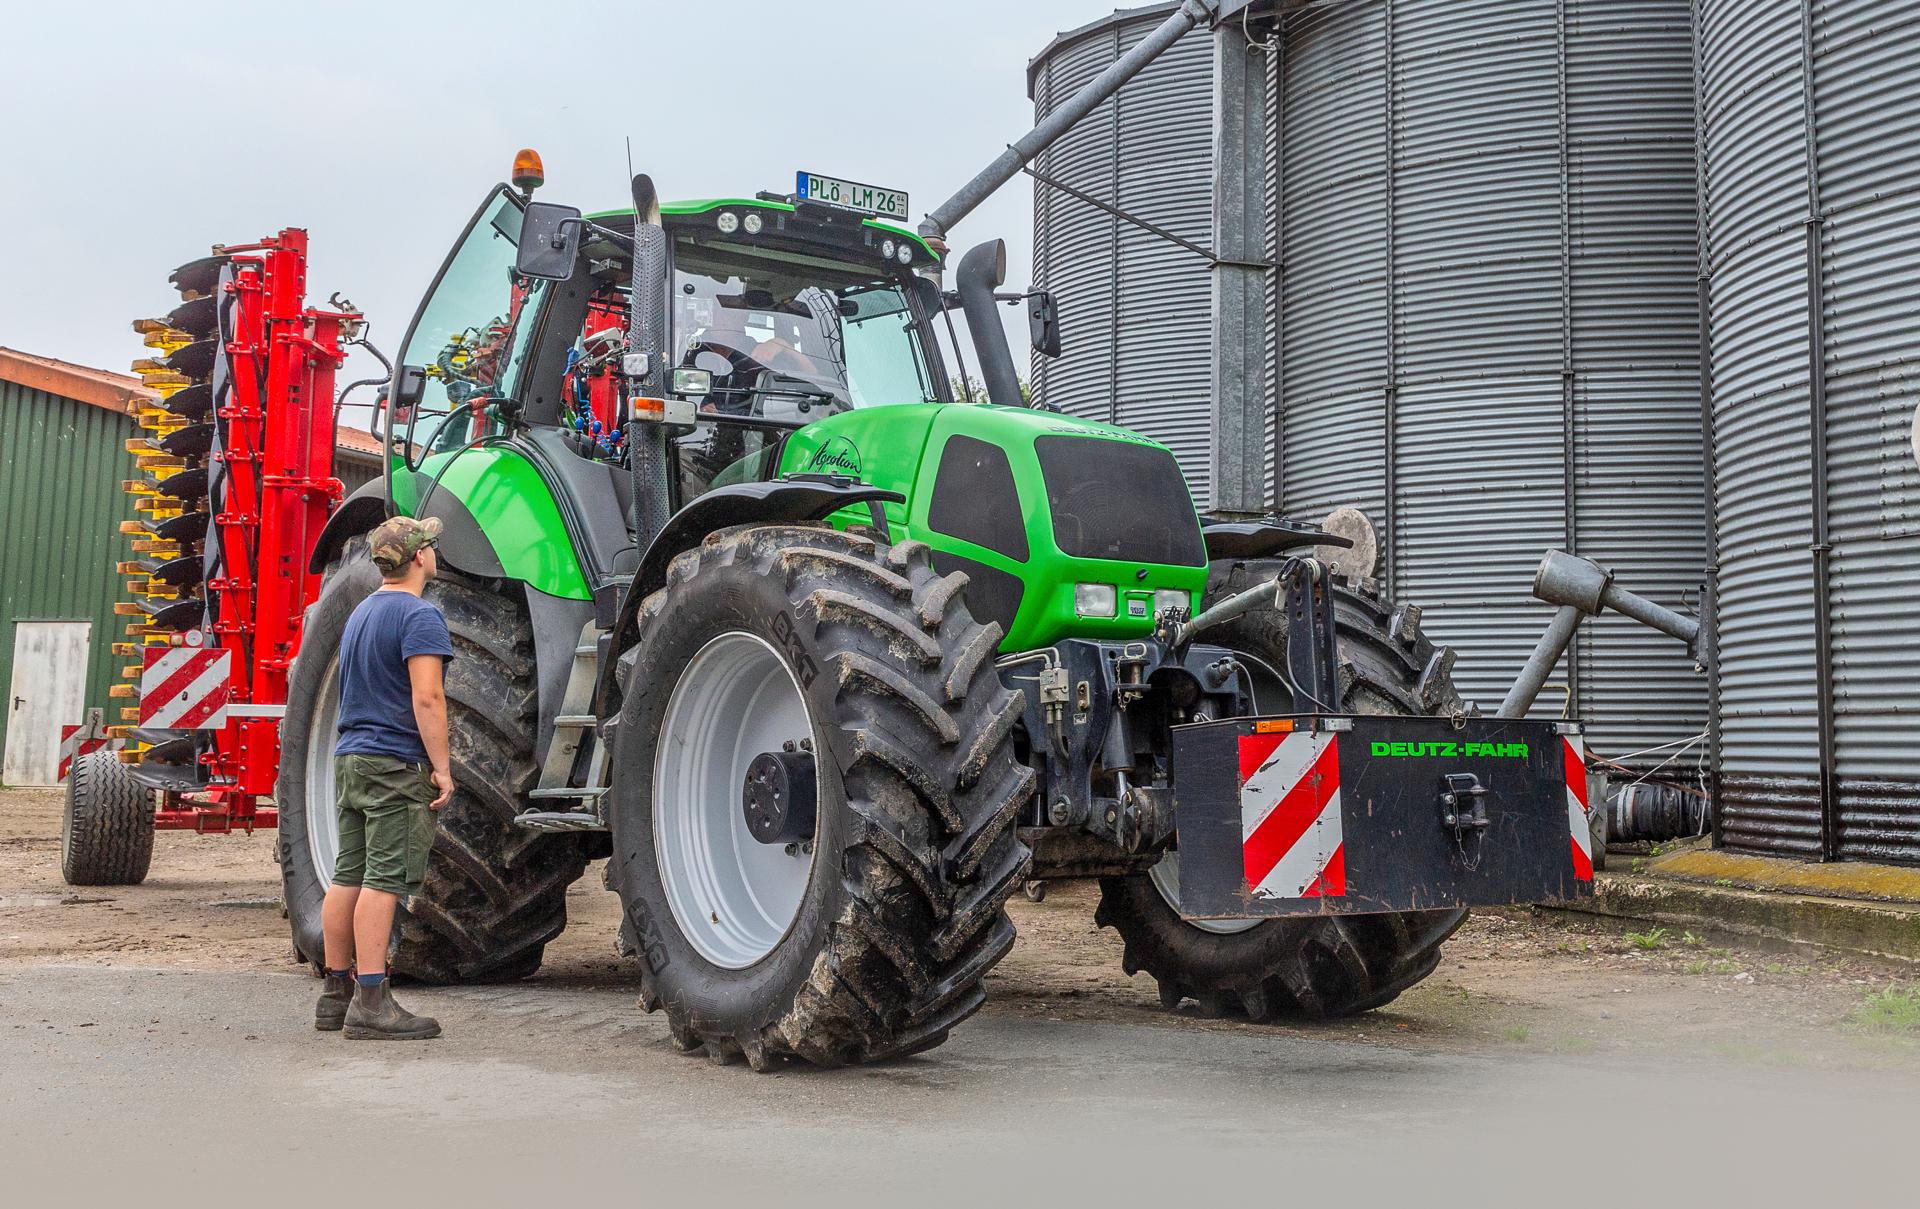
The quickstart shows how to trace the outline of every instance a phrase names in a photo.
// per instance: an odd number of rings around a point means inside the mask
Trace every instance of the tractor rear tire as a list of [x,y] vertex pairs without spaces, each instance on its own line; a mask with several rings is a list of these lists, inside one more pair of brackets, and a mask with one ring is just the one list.
[[[620,661],[623,702],[614,749],[611,885],[623,902],[622,950],[640,957],[643,1008],[665,1010],[676,1047],[764,1071],[793,1058],[828,1067],[889,1059],[933,1048],[984,1002],[983,979],[1015,941],[1004,903],[1024,880],[1031,856],[1014,829],[1036,777],[1013,757],[1012,734],[1022,706],[994,671],[1000,626],[975,622],[963,601],[964,574],[938,574],[923,543],[890,545],[821,526],[779,526],[724,530],[671,563],[667,585],[643,602],[638,642]],[[806,865],[778,865],[780,848],[725,838],[742,806],[742,768],[760,766],[751,748],[805,750],[810,742],[817,811],[784,853]],[[712,785],[709,797],[656,787]],[[761,685],[726,696],[711,684]],[[784,713],[763,726],[770,700]],[[691,781],[678,769],[708,769]]]
[[115,751],[102,748],[74,759],[70,772],[63,812],[61,864],[64,882],[75,886],[136,885],[142,883],[149,872],[154,842],[154,804],[152,792],[139,784]]
[[[1329,1019],[1380,1008],[1434,971],[1442,943],[1466,920],[1466,909],[1267,920],[1242,928],[1183,921],[1151,873],[1102,879],[1096,924],[1116,928],[1124,944],[1123,968],[1129,975],[1144,971],[1156,979],[1162,1004],[1170,1009],[1191,997],[1210,1015],[1242,1014],[1255,1021]],[[1419,610],[1394,610],[1369,593],[1336,585],[1335,606],[1345,710],[1362,714],[1450,714],[1463,706],[1451,679],[1452,651],[1435,647],[1419,628]],[[1270,669],[1285,668],[1287,619],[1279,609],[1261,609],[1209,631],[1203,640],[1253,657]],[[1222,562],[1210,574],[1207,606],[1273,577],[1278,562]],[[1285,711],[1289,700],[1269,700],[1283,686],[1256,670],[1255,699],[1263,713]]]
[[[441,810],[421,894],[410,898],[398,915],[389,967],[396,973],[432,983],[506,983],[537,971],[546,945],[566,927],[565,892],[585,869],[590,836],[525,831],[513,823],[537,777],[535,745],[537,709],[532,631],[526,610],[512,585],[499,588],[447,572],[430,583],[424,596],[444,611],[455,652],[445,677],[454,796]],[[307,775],[315,760],[331,762],[338,688],[335,667],[341,634],[354,608],[381,584],[362,539],[355,538],[326,573],[321,592],[303,624],[301,651],[291,670],[276,798],[280,808],[280,854],[287,912],[297,952],[317,966],[324,958],[319,908],[334,870],[318,868],[330,846],[313,842],[313,811],[329,812],[317,822],[332,836],[334,801],[308,802],[309,786],[331,785],[330,777]]]

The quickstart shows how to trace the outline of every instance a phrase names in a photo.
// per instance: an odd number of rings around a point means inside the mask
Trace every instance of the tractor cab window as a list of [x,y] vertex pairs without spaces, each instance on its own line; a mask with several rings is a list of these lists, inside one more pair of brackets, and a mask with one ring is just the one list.
[[425,369],[424,393],[412,415],[395,418],[406,426],[412,462],[471,444],[502,429],[487,404],[515,395],[530,352],[527,334],[514,331],[521,313],[535,314],[546,283],[521,279],[513,272],[523,210],[504,189],[486,203],[449,259],[417,319],[401,359]]
[[703,408],[720,413],[805,422],[856,407],[933,401],[938,399],[901,279],[813,257],[682,238],[676,242],[673,294],[674,366],[711,371],[715,385]]

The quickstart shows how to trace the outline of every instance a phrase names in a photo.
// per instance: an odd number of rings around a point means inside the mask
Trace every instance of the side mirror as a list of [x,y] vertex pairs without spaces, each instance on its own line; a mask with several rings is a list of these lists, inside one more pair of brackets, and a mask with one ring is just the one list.
[[1027,305],[1031,344],[1035,351],[1048,358],[1057,358],[1061,353],[1061,343],[1059,319],[1056,303],[1049,291],[1034,291],[1027,295]]
[[423,367],[402,363],[396,370],[385,396],[385,405],[389,408],[393,424],[402,425],[410,421],[414,411],[423,398],[426,376]]
[[527,204],[523,218],[516,259],[516,271],[524,277],[556,281],[569,280],[575,271],[582,231],[581,212],[576,207],[536,202]]

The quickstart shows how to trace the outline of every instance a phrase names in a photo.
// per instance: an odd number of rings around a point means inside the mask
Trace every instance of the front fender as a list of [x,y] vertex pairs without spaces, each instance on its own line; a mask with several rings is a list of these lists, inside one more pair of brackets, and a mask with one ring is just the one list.
[[368,532],[391,515],[384,480],[376,479],[364,484],[347,497],[333,512],[324,525],[308,565],[309,572],[319,574],[337,558],[349,538]]
[[[789,479],[737,484],[714,489],[675,513],[648,546],[609,632],[610,656],[626,649],[636,639],[635,618],[645,597],[666,585],[668,565],[677,554],[697,546],[710,533],[739,525],[815,522],[851,505],[905,502],[903,494],[843,479]],[[606,716],[617,658],[602,657],[596,695],[601,718]]]

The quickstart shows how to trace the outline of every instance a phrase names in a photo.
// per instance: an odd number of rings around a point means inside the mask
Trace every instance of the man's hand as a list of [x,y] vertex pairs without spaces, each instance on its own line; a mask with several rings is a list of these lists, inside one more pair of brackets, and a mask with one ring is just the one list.
[[454,782],[449,772],[436,769],[432,773],[432,778],[439,791],[438,795],[429,803],[429,809],[436,812],[440,810],[450,799],[454,790]]

